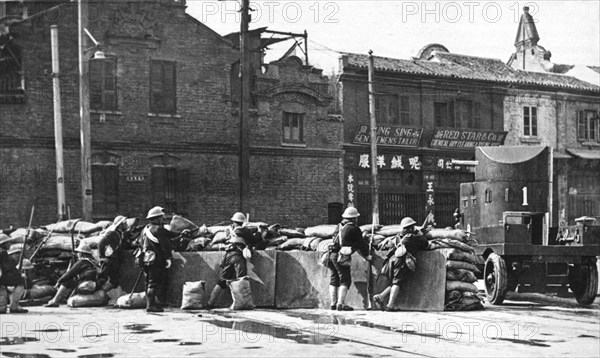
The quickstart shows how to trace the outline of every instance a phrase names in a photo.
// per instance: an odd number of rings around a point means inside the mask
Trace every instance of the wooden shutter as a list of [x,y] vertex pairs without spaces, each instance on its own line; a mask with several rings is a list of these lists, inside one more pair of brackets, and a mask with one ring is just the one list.
[[104,109],[109,110],[117,110],[117,99],[116,92],[117,94],[116,73],[116,60],[104,60]]
[[103,72],[104,60],[89,60],[89,80],[90,102],[90,108],[98,110],[103,108],[102,98],[103,86]]
[[166,167],[161,166],[157,166],[152,168],[151,174],[152,196],[153,201],[152,206],[160,205],[161,206],[165,206],[166,200],[166,190],[165,192],[166,184]]
[[176,113],[176,85],[175,62],[164,62],[163,87],[164,91],[165,103],[164,111],[167,113]]
[[190,169],[177,169],[176,175],[176,191],[177,209],[180,214],[187,214],[189,210],[190,182]]

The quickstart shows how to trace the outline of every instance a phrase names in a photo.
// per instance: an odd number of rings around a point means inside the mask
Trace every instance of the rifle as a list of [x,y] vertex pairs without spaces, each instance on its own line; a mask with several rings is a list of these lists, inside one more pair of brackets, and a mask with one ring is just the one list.
[[[29,260],[31,261],[39,251],[46,243],[51,236],[53,232],[56,225],[54,225],[51,230],[48,234],[43,240],[39,246],[35,249],[34,253],[30,256]],[[57,223],[61,221],[60,218],[58,222],[57,220]]]
[[32,206],[27,232],[20,254],[18,266],[18,271],[21,272],[22,270],[23,261],[24,257],[24,253],[26,248],[30,233],[34,214],[35,206]]
[[[368,266],[367,269],[367,294],[368,302],[367,309],[370,310],[372,309],[373,287],[372,272],[372,263],[371,261],[367,261]],[[368,254],[372,257],[371,253],[372,251],[374,232],[375,225],[373,224],[372,223],[371,231],[371,235],[369,241],[369,249]]]
[[[73,233],[74,235],[74,230],[77,224],[82,219],[78,219],[76,220],[75,220],[72,226],[69,231],[71,235],[72,256],[71,260],[67,269],[67,271],[74,265],[76,260],[75,243]],[[78,231],[78,237],[79,235],[80,231],[79,233]]]

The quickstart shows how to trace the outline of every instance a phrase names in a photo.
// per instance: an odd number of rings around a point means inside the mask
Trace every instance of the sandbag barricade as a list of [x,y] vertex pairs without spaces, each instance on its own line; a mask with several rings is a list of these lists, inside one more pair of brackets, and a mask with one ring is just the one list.
[[[471,242],[465,232],[457,230],[433,229],[426,234],[430,241],[430,248],[441,252],[446,259],[446,289],[444,305],[444,310],[449,311],[462,311],[479,310],[484,309],[483,301],[478,294],[478,290],[474,283],[477,281],[475,274],[480,272],[476,265],[482,263],[480,257],[476,255],[470,243]],[[449,237],[442,237],[447,234]]]

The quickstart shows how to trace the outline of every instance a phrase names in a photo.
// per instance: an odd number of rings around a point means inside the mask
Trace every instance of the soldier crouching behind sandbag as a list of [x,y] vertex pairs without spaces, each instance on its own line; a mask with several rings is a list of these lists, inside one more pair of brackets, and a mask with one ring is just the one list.
[[[395,304],[400,292],[399,284],[406,276],[410,272],[415,272],[416,260],[415,256],[418,250],[425,250],[429,247],[429,243],[421,231],[417,230],[415,221],[409,217],[404,217],[401,222],[401,226],[402,232],[394,237],[394,245],[387,254],[387,258],[382,269],[381,274],[386,275],[391,281],[391,285],[379,294],[373,296],[373,300],[380,309],[386,311],[400,311],[395,306]],[[388,303],[384,305],[386,299]]]
[[47,307],[59,307],[60,303],[66,301],[74,289],[83,294],[89,294],[96,291],[96,285],[98,277],[99,264],[93,256],[92,250],[87,244],[82,242],[75,250],[77,252],[78,260],[75,264],[71,266],[69,270],[62,275],[57,282],[58,289],[54,297],[44,306]]
[[100,266],[99,283],[104,291],[107,292],[119,286],[120,256],[120,250],[123,238],[123,233],[126,223],[126,216],[117,216],[114,221],[99,242],[98,247],[98,253],[100,261]]
[[371,257],[368,245],[363,238],[362,233],[356,222],[357,219],[360,215],[355,207],[347,207],[342,216],[343,220],[339,225],[333,243],[330,248],[328,257],[327,266],[330,271],[330,280],[329,291],[332,310],[345,311],[353,310],[353,308],[345,304],[345,300],[351,283],[351,255],[357,250],[367,261],[371,261]]
[[243,249],[247,249],[245,240],[239,235],[246,218],[244,214],[240,212],[236,212],[231,218],[232,224],[227,229],[227,244],[226,253],[221,262],[219,270],[219,279],[210,296],[206,308],[211,309],[215,307],[215,303],[222,290],[227,288],[227,280],[233,280],[247,275],[247,264]]
[[145,273],[147,312],[161,312],[165,311],[159,306],[167,306],[168,270],[171,266],[172,262],[172,251],[171,240],[179,236],[188,234],[190,230],[184,230],[181,234],[167,230],[163,227],[165,215],[163,207],[157,206],[149,210],[146,218],[151,222],[143,229],[141,239],[142,267]]
[[[25,292],[24,286],[25,282],[24,278],[19,271],[17,267],[18,263],[9,256],[8,251],[9,248],[13,239],[2,233],[0,235],[0,286],[8,287],[12,287],[10,297],[10,313],[26,313],[29,311],[19,306],[19,303]],[[1,314],[6,313],[4,307],[0,313]]]

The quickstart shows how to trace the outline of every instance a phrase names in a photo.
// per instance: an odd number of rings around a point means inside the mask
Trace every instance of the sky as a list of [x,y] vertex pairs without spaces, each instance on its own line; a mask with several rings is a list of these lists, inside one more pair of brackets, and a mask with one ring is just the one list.
[[[309,62],[327,71],[332,64],[337,62],[337,51],[363,53],[373,50],[373,55],[405,59],[416,56],[419,50],[428,44],[439,43],[448,48],[450,52],[483,57],[496,58],[506,62],[514,51],[514,42],[520,17],[524,6],[529,6],[540,37],[539,45],[552,52],[552,62],[558,63],[600,66],[600,0],[574,1],[521,1],[505,0],[487,1],[461,0],[455,1],[341,0],[251,1],[252,15],[251,29],[267,26],[271,30],[300,33],[308,31],[309,47]],[[235,10],[240,8],[240,0],[217,1],[187,0],[187,12],[221,35],[240,31],[240,16]],[[267,60],[276,59],[286,49],[274,46]],[[292,46],[289,42],[281,45],[287,47]]]

